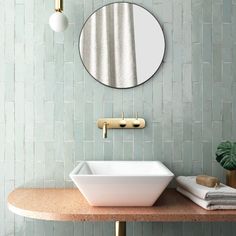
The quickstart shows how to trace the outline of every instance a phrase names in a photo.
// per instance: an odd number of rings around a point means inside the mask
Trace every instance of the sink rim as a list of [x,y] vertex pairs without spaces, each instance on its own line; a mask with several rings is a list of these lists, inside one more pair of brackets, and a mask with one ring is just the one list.
[[[157,177],[174,177],[175,175],[160,161],[126,161],[124,160],[120,161],[121,160],[108,161],[100,160],[96,161],[92,160],[90,161],[80,161],[77,165],[72,171],[69,175],[72,180],[74,176],[75,177],[84,177],[88,178],[101,177],[105,177],[114,178],[112,177],[119,178],[136,178],[140,177],[144,178]],[[157,164],[157,163],[164,169],[166,173],[158,174],[146,174],[148,173],[142,174],[129,174],[131,175],[123,174],[118,175],[116,174],[93,174],[95,173],[89,174],[80,174],[79,172],[86,163],[100,163],[125,163],[129,164],[138,163],[142,163]]]

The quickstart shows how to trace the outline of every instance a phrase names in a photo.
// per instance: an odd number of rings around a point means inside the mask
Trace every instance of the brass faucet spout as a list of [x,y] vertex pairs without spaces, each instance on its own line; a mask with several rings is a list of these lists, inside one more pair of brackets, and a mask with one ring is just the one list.
[[103,127],[103,137],[104,139],[107,138],[107,124],[108,126],[107,122],[104,122]]

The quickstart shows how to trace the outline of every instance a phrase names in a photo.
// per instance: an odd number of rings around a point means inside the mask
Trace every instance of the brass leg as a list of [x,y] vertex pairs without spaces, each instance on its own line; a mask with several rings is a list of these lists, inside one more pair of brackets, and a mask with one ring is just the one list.
[[115,236],[126,236],[126,222],[124,222],[116,221],[115,224]]

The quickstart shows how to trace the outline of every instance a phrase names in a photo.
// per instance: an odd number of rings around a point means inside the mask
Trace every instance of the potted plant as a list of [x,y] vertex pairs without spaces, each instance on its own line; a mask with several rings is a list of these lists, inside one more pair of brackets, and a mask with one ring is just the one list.
[[227,141],[220,143],[218,147],[217,148],[216,155],[216,159],[221,165],[221,166],[227,170],[226,175],[226,184],[231,187],[236,188],[236,142],[232,143],[230,141]]

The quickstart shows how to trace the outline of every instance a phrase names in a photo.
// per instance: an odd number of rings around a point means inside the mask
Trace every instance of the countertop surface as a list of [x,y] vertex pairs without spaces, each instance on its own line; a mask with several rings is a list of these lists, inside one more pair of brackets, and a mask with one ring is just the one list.
[[10,210],[16,214],[26,217],[37,219],[63,221],[150,221],[155,222],[194,221],[210,222],[213,221],[236,221],[236,210],[226,210],[208,211],[201,208],[183,196],[173,189],[166,189],[162,195],[152,207],[91,207],[78,189],[58,189],[50,188],[48,189],[17,189],[10,193],[8,197],[8,206]]

